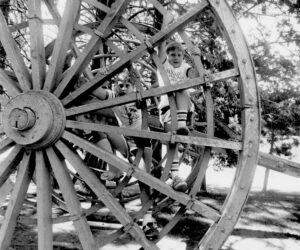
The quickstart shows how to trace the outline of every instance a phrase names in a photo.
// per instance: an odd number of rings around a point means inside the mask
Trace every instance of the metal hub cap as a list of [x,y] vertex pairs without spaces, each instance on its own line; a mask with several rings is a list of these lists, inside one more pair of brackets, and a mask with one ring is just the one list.
[[3,125],[6,135],[12,139],[18,144],[31,148],[46,147],[56,142],[60,137],[65,126],[65,116],[64,109],[60,101],[55,96],[48,92],[42,91],[28,91],[27,93],[21,94],[15,97],[8,102],[3,113]]

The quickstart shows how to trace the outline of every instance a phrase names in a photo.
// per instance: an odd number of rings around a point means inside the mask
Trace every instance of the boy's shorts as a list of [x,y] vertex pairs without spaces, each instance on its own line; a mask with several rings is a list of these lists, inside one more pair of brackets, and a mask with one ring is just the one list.
[[125,136],[125,138],[127,142],[128,148],[131,155],[135,155],[135,154],[138,149],[138,148],[147,147],[151,147],[151,140],[149,139],[139,138],[135,138],[127,136]]

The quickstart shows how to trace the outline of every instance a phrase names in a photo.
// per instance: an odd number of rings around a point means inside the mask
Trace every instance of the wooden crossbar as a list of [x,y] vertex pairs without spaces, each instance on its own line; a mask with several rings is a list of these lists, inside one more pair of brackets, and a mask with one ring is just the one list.
[[[150,45],[154,47],[160,44],[174,33],[196,17],[208,4],[207,1],[202,1],[191,11],[182,16],[175,22],[164,29],[151,38],[147,42],[142,44],[129,54],[123,59],[113,64],[110,69],[107,75],[95,77],[94,79],[87,84],[83,85],[82,87],[71,93],[62,100],[62,104],[66,105],[74,101],[86,92],[91,91],[99,86],[100,82],[108,80],[118,71],[122,70],[126,66],[129,61],[135,60],[141,56]],[[56,95],[59,96],[77,71],[75,69],[76,61],[73,66],[74,68],[74,72],[69,74],[63,80],[60,85],[60,89],[55,92]],[[86,58],[87,54],[83,53],[82,57]],[[82,66],[82,63],[78,62],[78,67]]]
[[[136,93],[131,93],[124,96],[108,100],[101,102],[92,103],[72,108],[67,109],[66,112],[67,117],[84,113],[94,111],[105,108],[137,101]],[[150,89],[143,92],[143,98],[149,98],[162,95],[167,94],[171,92],[178,91],[199,86],[206,83],[202,76],[197,78],[190,79],[175,85],[167,86],[156,88]],[[227,78],[236,77],[240,74],[237,69],[228,70],[213,74],[211,77],[211,83],[226,79]],[[85,85],[89,85],[89,82],[82,86],[85,87]]]

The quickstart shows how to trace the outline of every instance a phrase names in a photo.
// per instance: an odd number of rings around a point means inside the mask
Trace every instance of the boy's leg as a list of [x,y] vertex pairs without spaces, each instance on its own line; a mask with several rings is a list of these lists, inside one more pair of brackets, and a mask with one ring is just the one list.
[[[120,179],[123,175],[123,173],[117,168],[111,165],[109,165],[109,171],[102,173],[100,178],[103,180],[111,181],[115,181]],[[114,152],[108,139],[106,136],[101,136],[100,140],[96,143],[99,147],[111,153],[113,153]]]
[[[178,147],[176,147],[176,152],[172,163],[171,170],[171,177],[173,181],[172,184],[173,189],[176,191],[183,192],[187,189],[187,185],[186,181],[182,179],[179,174],[179,156]],[[166,132],[170,131],[171,129],[171,124],[169,123],[165,123],[164,127]],[[169,150],[169,146],[167,143],[167,153]]]
[[[143,156],[138,166],[139,168],[140,169],[148,173],[150,173],[152,164],[152,159],[153,153],[150,140],[141,139],[136,139],[134,141],[136,149],[137,148],[139,148],[143,147],[144,149]],[[142,227],[142,228],[146,236],[149,240],[153,240],[157,238],[159,234],[158,228],[157,225],[155,218],[153,218],[151,209],[146,212],[147,213],[143,216]],[[150,200],[151,196],[151,188],[147,185],[141,182],[139,182],[141,203],[142,206],[146,205],[146,203]]]
[[[150,140],[137,140],[137,139],[133,141],[136,145],[136,148],[143,147],[144,147],[143,155],[141,160],[139,163],[138,168],[148,173],[150,173],[152,164],[152,154],[153,154],[151,146]],[[151,190],[149,186],[141,182],[139,182],[139,185],[141,193],[141,202],[143,206],[149,199],[151,195]]]
[[188,93],[187,92],[187,91],[176,92],[176,98],[177,112],[177,116],[178,126],[177,133],[181,135],[188,135],[189,131],[189,130],[187,127],[187,116],[190,102],[190,98]]
[[[155,218],[153,218],[151,209],[143,216],[142,228],[145,233],[146,237],[150,240],[154,240],[158,237],[159,233],[157,225]],[[140,163],[139,168],[142,169],[148,173],[150,173],[152,162],[152,148],[150,147],[145,147],[144,150],[143,159]],[[139,182],[139,184],[141,192],[141,203],[143,207],[149,200],[151,195],[151,188],[143,183]]]
[[173,181],[172,186],[175,191],[184,192],[185,192],[187,188],[187,184],[185,180],[184,181],[182,177],[180,177],[179,172],[179,154],[178,149],[173,160],[171,168],[171,177]]
[[[139,169],[140,169],[148,173],[150,173],[151,166],[152,162],[152,149],[149,147],[145,147],[144,150],[143,157],[140,162],[139,165]],[[140,189],[141,193],[141,202],[143,206],[149,199],[151,194],[151,192],[150,187],[147,185],[141,182],[139,182]]]
[[128,146],[126,140],[123,135],[111,133],[107,134],[107,136],[112,148],[118,151],[126,158],[130,157],[129,156],[129,151]]

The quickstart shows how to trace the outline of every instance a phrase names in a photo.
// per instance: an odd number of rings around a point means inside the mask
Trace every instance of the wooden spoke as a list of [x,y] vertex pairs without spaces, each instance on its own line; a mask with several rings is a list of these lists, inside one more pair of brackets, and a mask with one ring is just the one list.
[[17,82],[13,81],[6,73],[3,69],[0,69],[0,79],[1,83],[6,91],[8,95],[13,97],[21,93],[21,90]]
[[[8,193],[9,194],[10,194],[14,186],[14,183],[13,182],[9,177],[1,187],[0,190],[0,206],[2,206],[5,201],[6,201]],[[3,214],[4,216],[4,213]]]
[[121,21],[124,25],[124,26],[128,28],[129,31],[133,33],[136,37],[136,38],[142,42],[144,42],[145,38],[143,34],[130,22],[127,19],[123,18],[122,17]]
[[196,172],[194,176],[193,173],[194,175],[193,171],[189,179],[193,181],[193,185],[190,191],[190,194],[195,195],[200,189],[203,182],[203,180],[205,177],[206,171],[208,167],[210,158],[211,151],[210,148],[205,147],[204,150],[203,155],[201,161],[198,161],[197,166],[196,164],[195,169],[197,169],[197,174]]
[[16,181],[10,200],[10,202],[5,213],[5,218],[0,230],[0,249],[9,249],[10,244],[17,221],[18,216],[20,212],[27,190],[30,182],[33,170],[31,165],[30,167],[30,159],[31,154],[25,154],[21,163],[19,167],[18,173]]
[[[48,8],[48,9],[53,17],[54,20],[56,20],[57,25],[60,23],[61,19],[61,17],[59,13],[55,7],[54,3],[52,1],[46,0],[45,2]],[[80,54],[78,49],[74,41],[72,39],[71,41],[72,47],[75,54],[77,57]],[[85,75],[88,79],[90,79],[92,75],[88,70],[87,67],[84,71]],[[79,25],[79,27],[83,26],[75,23],[74,28],[77,29]],[[94,34],[93,31],[92,34]]]
[[93,6],[106,13],[108,13],[110,9],[109,7],[103,4],[102,3],[95,0],[85,0],[83,1]]
[[119,0],[113,4],[111,9],[95,32],[100,35],[96,37],[93,37],[87,45],[86,45],[84,50],[81,55],[77,58],[75,62],[68,72],[64,77],[55,91],[54,94],[59,97],[63,92],[66,87],[73,77],[79,74],[86,68],[92,57],[96,52],[99,48],[99,42],[101,42],[101,39],[106,37],[110,34],[111,30],[115,24],[118,20],[118,19],[123,13],[129,2],[128,0],[125,1]]
[[[110,164],[119,168],[124,172],[132,172],[132,167],[128,163],[121,161],[112,156],[106,151],[79,137],[68,132],[63,133],[63,138],[77,145],[81,145],[83,149],[100,158],[106,161]],[[148,175],[145,171],[135,168],[133,174],[133,176],[142,182],[154,188],[160,192],[179,202],[184,205],[186,205],[191,201],[188,195],[178,193],[173,190],[166,184],[161,182],[157,179],[153,177]],[[198,201],[195,201],[192,206],[192,209],[206,217],[214,221],[220,217],[219,213],[213,209]]]
[[[121,228],[113,233],[108,236],[110,237],[103,237],[103,239],[101,239],[101,241],[99,245],[99,247],[101,247],[109,243],[110,242],[112,242],[121,236],[124,235],[124,227]],[[152,200],[149,200],[143,207],[140,211],[137,212],[133,218],[133,220],[137,221],[138,220],[142,218],[142,217],[152,205]]]
[[[130,22],[125,18],[124,19],[121,15],[120,20],[124,25],[125,26],[141,41],[145,40],[144,39],[144,37],[140,31]],[[97,0],[84,0],[84,1],[93,6],[97,8],[106,13],[108,13],[110,9],[105,5],[101,3],[96,1]]]
[[163,15],[164,15],[168,12],[167,11],[163,6],[161,3],[156,0],[149,0],[149,2],[153,4],[156,9]]
[[126,227],[130,226],[129,231],[133,236],[137,238],[146,249],[159,249],[152,244],[145,238],[144,234],[141,230],[136,223],[134,223],[130,217],[126,212],[122,206],[114,200],[112,196],[90,170],[83,165],[82,161],[68,150],[66,146],[62,142],[57,142],[56,146],[63,152],[67,159],[73,163],[73,165],[78,173],[83,177],[98,196],[101,201],[105,204],[121,223]]
[[87,221],[84,215],[79,201],[77,197],[71,180],[69,175],[66,170],[66,166],[57,156],[52,148],[48,148],[46,151],[54,173],[59,185],[65,200],[67,204],[68,210],[70,214],[73,218],[73,223],[78,233],[79,238],[82,245],[84,249],[96,249],[96,243],[89,226]]
[[28,90],[31,88],[31,78],[27,69],[24,62],[20,52],[14,40],[6,23],[5,17],[3,15],[2,11],[0,11],[0,31],[1,35],[0,38],[2,45],[6,51],[7,57],[11,64],[13,68],[19,83],[23,91]]
[[183,216],[186,210],[186,208],[185,207],[181,207],[180,209],[172,219],[163,229],[160,233],[158,239],[155,241],[157,242],[159,241],[171,231],[174,227],[180,220]]
[[14,141],[7,137],[3,138],[0,142],[0,153],[7,149],[7,147],[15,143],[14,142]]
[[237,133],[226,124],[219,119],[215,117],[214,116],[214,120],[217,126],[218,126],[228,135],[234,140],[241,140],[241,135],[240,135]]
[[[9,101],[9,97],[6,95],[1,95],[0,98],[0,104],[1,106],[5,106],[8,102]],[[4,134],[3,125],[4,124],[0,124],[0,135]]]
[[55,20],[57,24],[59,24],[61,20],[61,17],[59,13],[53,0],[43,0],[43,1],[47,7],[54,20]]
[[45,52],[43,34],[43,25],[41,13],[41,1],[37,0],[33,0],[28,2],[29,13],[30,19],[29,18],[30,36],[31,53],[32,75],[32,83],[34,89],[41,89],[45,78],[46,66]]
[[[19,30],[22,30],[29,27],[29,21],[25,21],[14,25],[9,26],[9,31],[10,29],[11,33]],[[43,23],[46,25],[56,25],[56,22],[52,19],[43,19]]]
[[22,158],[23,152],[22,148],[20,146],[16,145],[13,149],[3,161],[2,163],[1,161],[0,176],[0,186],[2,186],[9,176],[9,174],[13,172],[16,168],[16,167]]
[[39,249],[49,250],[52,249],[53,242],[52,223],[52,212],[51,207],[52,209],[51,195],[50,176],[49,171],[46,166],[42,151],[36,151],[36,167],[37,201],[37,205],[38,227],[38,243]]
[[81,5],[80,1],[67,0],[64,15],[60,23],[58,36],[56,40],[53,52],[49,69],[46,78],[44,86],[44,90],[51,91],[55,85],[57,85],[58,81],[60,80],[68,50],[69,50],[74,25],[77,20],[77,16]]
[[107,41],[106,44],[106,45],[112,49],[117,55],[118,56],[122,59],[122,57],[123,57],[127,54],[125,53],[121,50],[111,41]]

